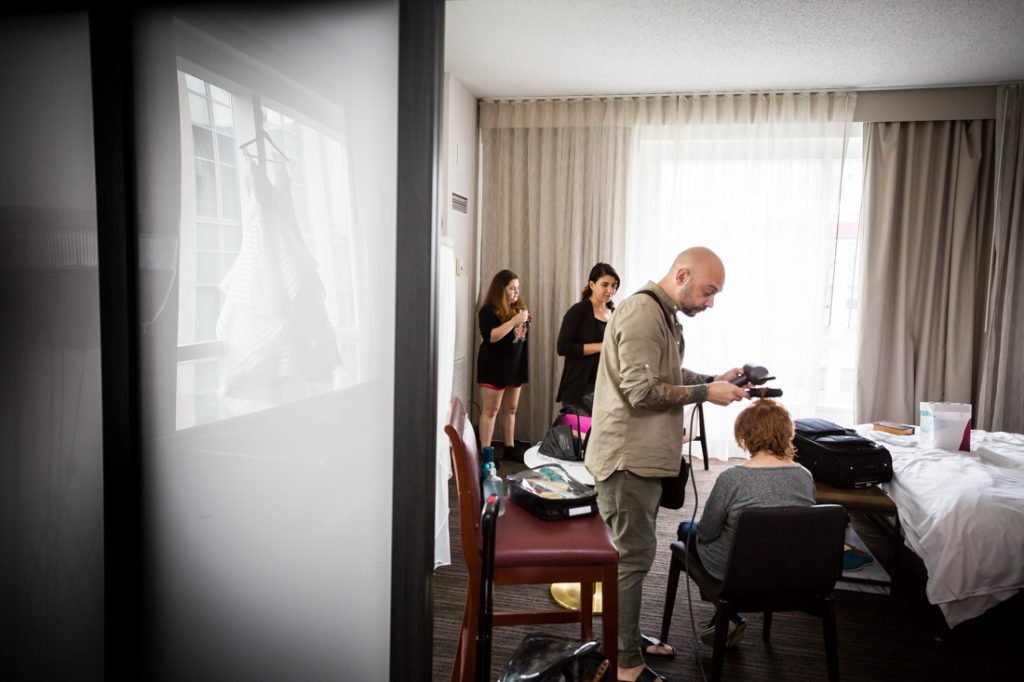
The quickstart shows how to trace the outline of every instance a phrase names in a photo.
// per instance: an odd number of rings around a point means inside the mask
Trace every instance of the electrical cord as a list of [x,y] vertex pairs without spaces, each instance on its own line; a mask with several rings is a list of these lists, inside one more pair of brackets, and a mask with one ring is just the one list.
[[[696,533],[691,535],[693,539],[692,546],[689,538],[687,538],[687,549],[684,564],[684,571],[686,575],[686,588],[689,616],[694,646],[693,650],[694,660],[700,672],[703,681],[707,682],[707,678],[701,663],[699,653],[699,639],[697,635],[697,631],[692,599],[689,568],[689,562],[691,551],[696,551]],[[694,419],[698,410],[698,405],[691,412],[688,448],[687,455],[694,500],[693,512],[690,521],[690,528],[692,528],[696,518],[698,503],[698,495],[693,466],[692,452]]]

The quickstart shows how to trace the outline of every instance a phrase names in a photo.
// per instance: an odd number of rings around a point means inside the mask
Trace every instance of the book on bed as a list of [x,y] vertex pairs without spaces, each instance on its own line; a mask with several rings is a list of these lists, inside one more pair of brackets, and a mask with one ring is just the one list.
[[900,436],[909,435],[913,435],[915,431],[915,426],[901,423],[886,421],[877,421],[872,423],[872,429]]

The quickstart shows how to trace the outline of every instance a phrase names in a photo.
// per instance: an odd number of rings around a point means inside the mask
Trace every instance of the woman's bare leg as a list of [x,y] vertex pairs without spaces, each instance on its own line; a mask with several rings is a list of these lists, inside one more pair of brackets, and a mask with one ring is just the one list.
[[496,390],[482,386],[480,386],[482,401],[481,415],[479,420],[480,442],[481,447],[490,446],[493,435],[495,421],[501,405],[503,401],[503,395],[508,391],[504,390]]
[[517,387],[509,387],[505,390],[501,402],[502,424],[504,441],[507,447],[514,448],[515,442],[515,429],[516,413],[521,390],[521,386]]

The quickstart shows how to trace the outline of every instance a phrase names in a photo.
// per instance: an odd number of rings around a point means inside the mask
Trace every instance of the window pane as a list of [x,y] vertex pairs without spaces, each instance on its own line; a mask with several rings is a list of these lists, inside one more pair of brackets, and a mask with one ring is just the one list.
[[240,213],[239,202],[238,175],[235,168],[230,166],[221,166],[221,192],[222,199],[223,217],[235,219],[239,218]]
[[220,294],[217,287],[197,287],[196,294],[196,341],[203,341],[216,339],[216,324],[220,310]]
[[210,126],[210,118],[205,98],[190,92],[188,96],[189,100],[190,115],[192,123]]
[[194,152],[196,157],[207,159],[214,159],[213,144],[213,135],[210,130],[193,124],[192,129],[194,144]]
[[205,94],[204,81],[191,75],[185,74],[186,85],[188,90],[197,93],[201,95]]
[[226,164],[233,165],[237,165],[237,154],[233,136],[218,133],[217,140],[220,162]]
[[205,251],[215,251],[219,248],[218,237],[218,230],[217,225],[205,222],[199,222],[197,225],[197,249]]
[[223,249],[228,252],[239,253],[241,246],[242,234],[241,227],[236,225],[224,225],[223,230]]
[[201,285],[216,285],[220,283],[218,256],[216,253],[199,253],[197,256],[197,282]]
[[279,113],[271,109],[263,107],[267,125],[268,128],[279,128],[281,124],[281,117]]
[[216,361],[207,361],[205,362],[196,362],[194,366],[195,370],[194,388],[195,394],[216,391],[219,379],[219,363]]
[[224,253],[221,257],[221,279],[229,272],[231,266],[236,262],[238,255],[237,251],[232,253]]
[[215,170],[213,162],[209,161],[197,160],[195,164],[196,168],[196,207],[197,215],[203,216],[216,217],[217,213]]
[[228,133],[233,132],[233,121],[231,109],[224,105],[214,103],[213,108],[215,125],[218,131]]
[[231,103],[230,94],[223,89],[212,84],[210,84],[210,94],[212,99],[216,102],[223,104],[230,105]]

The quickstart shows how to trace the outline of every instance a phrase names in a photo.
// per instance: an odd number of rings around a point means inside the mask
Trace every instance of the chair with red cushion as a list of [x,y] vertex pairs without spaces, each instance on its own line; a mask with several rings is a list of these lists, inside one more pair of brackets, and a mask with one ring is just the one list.
[[[603,646],[612,671],[617,667],[617,588],[618,554],[605,524],[598,515],[551,522],[538,519],[507,499],[506,512],[498,523],[494,559],[494,585],[546,584],[560,582],[581,583],[580,610],[507,611],[493,613],[493,626],[579,622],[583,640],[593,638],[593,592],[595,583],[602,583]],[[452,675],[453,682],[472,679],[475,663],[475,644],[479,627],[482,537],[480,524],[482,504],[480,477],[481,467],[474,430],[459,399],[453,398],[449,422],[445,430],[450,439],[459,501],[462,549],[468,574],[465,610]]]

